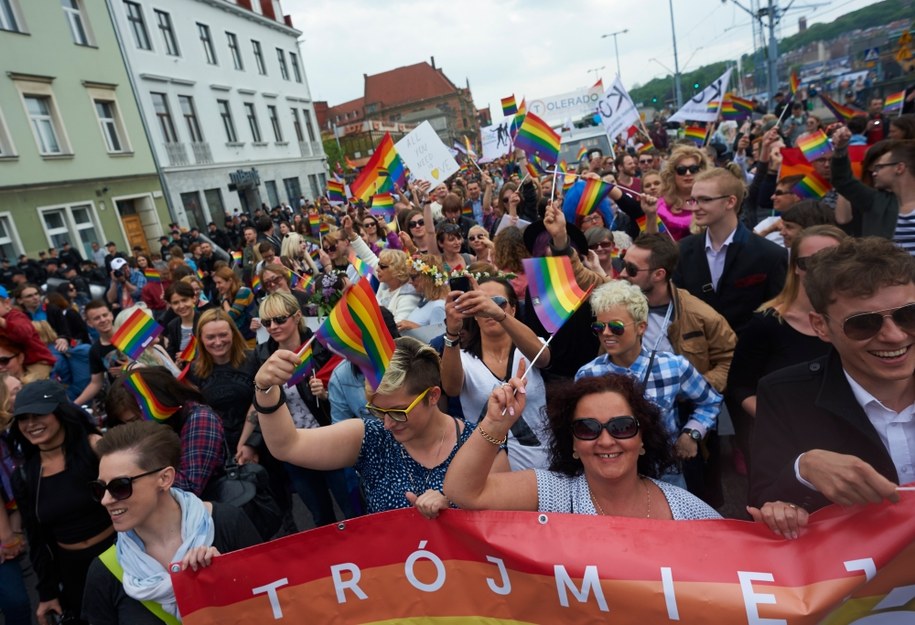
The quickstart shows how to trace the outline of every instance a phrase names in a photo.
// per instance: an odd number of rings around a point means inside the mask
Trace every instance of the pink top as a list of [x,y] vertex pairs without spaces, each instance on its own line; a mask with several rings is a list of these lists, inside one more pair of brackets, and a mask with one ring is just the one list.
[[657,203],[657,213],[675,241],[678,241],[691,233],[689,229],[692,219],[692,212],[684,210],[677,214],[672,213],[667,206],[663,197],[659,197]]

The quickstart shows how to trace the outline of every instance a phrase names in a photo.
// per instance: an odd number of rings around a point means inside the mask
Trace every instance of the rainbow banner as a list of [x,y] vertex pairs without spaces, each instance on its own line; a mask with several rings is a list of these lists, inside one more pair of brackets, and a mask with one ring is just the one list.
[[806,173],[804,178],[793,187],[793,192],[801,198],[818,200],[824,197],[831,188],[831,184],[814,171]]
[[384,137],[357,178],[350,186],[352,197],[366,201],[372,194],[394,190],[395,185],[402,186],[405,181],[405,167],[397,153],[390,133],[385,133]]
[[885,98],[883,112],[886,113],[897,113],[901,114],[904,106],[906,91],[905,89],[901,91],[889,95]]
[[570,260],[567,256],[537,257],[522,260],[529,287],[534,310],[543,327],[551,334],[556,333],[565,322],[578,308],[591,291],[581,289],[575,279]]
[[501,105],[503,113],[503,116],[507,116],[516,114],[518,110],[514,94],[512,95],[501,99]]
[[820,129],[815,132],[802,135],[795,142],[796,147],[800,149],[809,162],[828,156],[832,151],[831,143],[826,134]]
[[111,343],[132,360],[136,360],[143,352],[163,331],[163,327],[154,320],[143,309],[137,308],[111,337]]
[[822,102],[834,115],[837,121],[847,122],[856,115],[866,115],[866,113],[859,109],[841,104],[830,98],[823,93],[819,93]]
[[561,136],[557,133],[544,121],[532,113],[527,113],[515,137],[514,142],[515,147],[523,150],[529,155],[533,155],[550,164],[555,164],[558,158],[561,140]]
[[315,367],[315,361],[313,355],[312,345],[314,337],[305,342],[297,353],[298,359],[297,363],[292,375],[286,384],[287,389],[295,386],[305,378]]
[[789,87],[791,95],[794,96],[797,92],[800,86],[800,80],[798,75],[796,71],[792,71],[789,78]]
[[198,352],[198,343],[195,336],[191,335],[190,339],[187,345],[177,356],[177,360],[185,362],[191,362],[196,359]]
[[707,131],[703,126],[687,125],[684,129],[684,138],[688,139],[700,146],[704,146],[705,142]]
[[327,193],[328,201],[332,204],[344,204],[346,201],[345,187],[344,183],[333,180],[327,180]]
[[161,273],[156,269],[152,267],[148,267],[142,271],[144,276],[148,282],[161,283]]
[[164,422],[181,408],[181,406],[169,406],[162,403],[155,395],[146,383],[142,378],[139,373],[135,371],[127,374],[124,380],[124,386],[134,395],[143,414],[146,420],[160,422]]
[[394,352],[394,342],[381,314],[377,300],[368,280],[358,280],[344,291],[343,295],[328,317],[315,333],[315,338],[326,347],[357,365],[364,374],[372,389],[377,389]]
[[900,503],[841,508],[833,505],[814,514],[798,540],[782,540],[760,523],[732,520],[677,521],[556,513],[445,510],[436,520],[427,520],[412,508],[367,515],[216,557],[210,567],[171,574],[183,625],[236,625],[258,623],[333,623],[341,625],[393,623],[517,625],[521,623],[643,625],[728,625],[752,623],[759,625],[869,625],[913,623],[915,575],[915,493],[903,493]]
[[601,201],[606,197],[612,189],[614,185],[606,183],[599,179],[589,178],[585,180],[584,188],[575,209],[575,217],[578,218],[585,216],[596,210]]
[[582,146],[578,151],[574,160],[578,163],[580,163],[582,159],[586,158],[588,154],[588,147]]
[[742,98],[732,93],[726,95],[725,102],[730,104],[730,107],[734,109],[740,116],[734,119],[740,119],[751,116],[755,108],[755,105],[753,101],[748,99]]

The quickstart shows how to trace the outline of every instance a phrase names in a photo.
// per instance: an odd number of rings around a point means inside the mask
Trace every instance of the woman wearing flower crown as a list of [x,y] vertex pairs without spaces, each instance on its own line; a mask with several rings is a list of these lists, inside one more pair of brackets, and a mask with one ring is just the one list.
[[448,285],[448,275],[439,256],[430,254],[425,254],[412,257],[411,282],[416,290],[422,297],[417,307],[406,319],[397,324],[400,331],[413,329],[423,326],[441,324],[445,322],[445,298],[450,289]]

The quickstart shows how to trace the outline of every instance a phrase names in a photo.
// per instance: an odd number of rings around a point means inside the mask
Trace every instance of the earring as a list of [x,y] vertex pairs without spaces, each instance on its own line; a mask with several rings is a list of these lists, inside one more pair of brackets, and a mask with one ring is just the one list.
[[579,459],[579,455],[578,452],[573,451],[572,456],[573,459]]
[[642,456],[646,454],[646,450],[644,446],[644,445],[640,448],[639,455]]

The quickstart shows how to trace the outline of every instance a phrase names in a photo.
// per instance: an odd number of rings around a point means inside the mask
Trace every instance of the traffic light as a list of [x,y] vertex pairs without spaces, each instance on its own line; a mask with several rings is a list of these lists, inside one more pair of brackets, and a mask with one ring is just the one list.
[[652,97],[652,103],[657,103],[658,99],[657,97]]
[[698,88],[699,90],[699,83],[694,83],[693,88],[697,90]]

